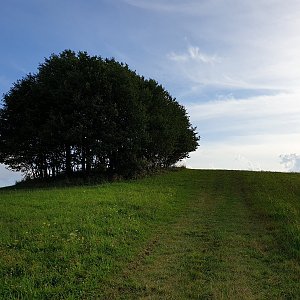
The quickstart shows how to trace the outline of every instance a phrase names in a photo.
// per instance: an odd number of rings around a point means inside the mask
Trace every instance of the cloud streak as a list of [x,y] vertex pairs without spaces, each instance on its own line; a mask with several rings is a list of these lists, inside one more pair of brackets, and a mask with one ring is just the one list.
[[208,55],[200,51],[199,47],[195,47],[191,46],[189,47],[188,48],[187,53],[178,54],[174,52],[169,53],[167,56],[170,60],[177,62],[197,62],[205,64],[214,64],[220,62],[221,58],[215,55]]
[[201,1],[201,2],[193,0],[188,0],[184,1],[175,0],[171,1],[165,0],[155,0],[151,1],[143,0],[124,0],[124,2],[132,6],[137,7],[141,9],[149,10],[161,13],[175,13],[193,15],[201,15],[210,14],[214,11],[211,8],[216,6],[219,1],[214,0],[206,1]]
[[300,133],[300,106],[299,101],[300,97],[300,93],[281,94],[268,96],[259,96],[246,99],[228,99],[212,101],[204,103],[195,103],[187,106],[192,122],[198,125],[199,130],[204,130],[203,134],[219,133],[223,135],[273,134],[283,134]]
[[299,103],[300,97],[300,93],[284,93],[276,95],[259,96],[243,99],[238,99],[232,98],[212,101],[204,103],[195,103],[190,105],[190,109],[195,117],[200,120],[204,120],[213,118],[232,117],[245,119],[245,117],[249,118],[260,117],[260,118],[277,117],[283,116],[288,119],[292,117],[298,117],[300,113],[300,107]]

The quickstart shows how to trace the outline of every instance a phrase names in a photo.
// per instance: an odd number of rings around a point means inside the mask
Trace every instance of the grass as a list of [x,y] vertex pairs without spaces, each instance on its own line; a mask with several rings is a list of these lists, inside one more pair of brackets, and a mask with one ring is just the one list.
[[0,190],[0,299],[219,299],[300,299],[300,243],[300,174],[265,173],[229,171],[182,170],[133,181],[81,187],[22,190]]

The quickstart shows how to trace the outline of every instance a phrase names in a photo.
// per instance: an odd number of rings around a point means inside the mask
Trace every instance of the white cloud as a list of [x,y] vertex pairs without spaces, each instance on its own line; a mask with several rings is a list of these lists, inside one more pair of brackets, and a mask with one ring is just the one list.
[[291,172],[300,172],[300,156],[294,153],[292,154],[283,154],[279,156],[281,160],[281,164],[283,164],[285,168],[286,169]]

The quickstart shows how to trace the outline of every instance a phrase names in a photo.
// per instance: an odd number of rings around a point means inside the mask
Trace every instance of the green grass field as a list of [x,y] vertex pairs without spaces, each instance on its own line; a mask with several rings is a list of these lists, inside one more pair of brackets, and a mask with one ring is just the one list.
[[169,172],[140,180],[91,186],[41,189],[0,190],[0,299],[300,299],[300,174],[288,174],[259,172],[187,170]]

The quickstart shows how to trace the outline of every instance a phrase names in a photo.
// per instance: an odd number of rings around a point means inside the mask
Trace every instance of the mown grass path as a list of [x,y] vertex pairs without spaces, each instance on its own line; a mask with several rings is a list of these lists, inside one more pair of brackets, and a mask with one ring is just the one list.
[[186,181],[182,188],[189,189],[189,198],[184,209],[176,220],[158,229],[152,238],[138,256],[124,269],[115,286],[108,294],[110,298],[169,299],[300,299],[300,272],[299,261],[287,255],[277,242],[275,236],[277,230],[271,220],[255,211],[251,202],[251,187],[246,186],[247,182],[243,177],[243,173],[232,173],[219,171],[199,174],[195,172],[191,183]]

